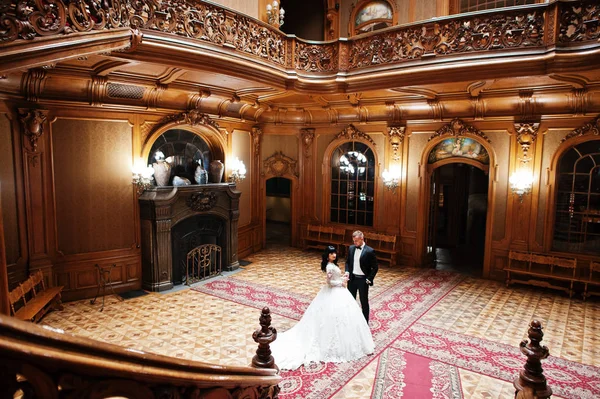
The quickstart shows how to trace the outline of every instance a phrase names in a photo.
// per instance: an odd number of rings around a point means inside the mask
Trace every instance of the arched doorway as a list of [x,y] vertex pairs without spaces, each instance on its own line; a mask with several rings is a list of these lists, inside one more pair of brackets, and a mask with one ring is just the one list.
[[[437,239],[440,234],[455,234],[459,237],[448,240],[442,245],[463,244],[468,257],[473,257],[469,250],[474,246],[478,246],[477,267],[468,269],[469,273],[485,278],[489,277],[493,219],[493,207],[496,185],[495,176],[497,171],[489,165],[496,165],[496,158],[489,140],[484,133],[458,119],[454,119],[431,136],[428,144],[423,151],[420,164],[419,181],[419,203],[417,215],[417,235],[415,257],[415,264],[425,267],[437,266],[436,258],[438,245]],[[457,193],[456,198],[462,199],[452,208],[445,197],[446,204],[440,204],[440,193],[449,194],[443,190],[456,190],[455,188],[439,189],[445,180],[451,188],[455,185],[454,177],[463,180],[462,187],[463,193]],[[438,219],[440,205],[448,206],[448,213],[454,213],[454,225],[442,228]],[[469,213],[469,195],[471,199],[471,210]],[[485,225],[483,221],[483,212],[485,212]],[[490,174],[490,168],[494,173]]]
[[292,184],[291,180],[284,177],[273,177],[266,180],[265,223],[265,227],[266,247],[277,246],[287,246],[291,245],[291,220],[292,216],[291,205],[291,190]]
[[488,192],[488,175],[485,169],[456,160],[456,162],[448,163],[432,168],[430,175],[430,200],[428,206],[429,211],[426,252],[428,264],[435,269],[457,271],[481,277],[484,262]]

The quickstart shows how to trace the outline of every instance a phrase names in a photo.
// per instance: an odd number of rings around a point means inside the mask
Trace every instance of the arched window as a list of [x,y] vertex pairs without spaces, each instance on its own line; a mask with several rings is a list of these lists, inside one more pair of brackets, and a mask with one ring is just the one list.
[[330,218],[331,222],[367,226],[373,226],[373,218],[375,182],[375,158],[372,149],[364,143],[356,141],[349,141],[336,148],[332,155],[331,162],[331,195]]
[[362,0],[356,7],[351,14],[350,25],[351,23],[350,32],[353,35],[369,32],[395,25],[397,22],[397,15],[394,8],[394,3],[386,0]]
[[557,190],[553,245],[553,250],[559,251],[600,254],[600,140],[592,140],[575,145],[564,152],[558,162],[556,181],[557,185]]

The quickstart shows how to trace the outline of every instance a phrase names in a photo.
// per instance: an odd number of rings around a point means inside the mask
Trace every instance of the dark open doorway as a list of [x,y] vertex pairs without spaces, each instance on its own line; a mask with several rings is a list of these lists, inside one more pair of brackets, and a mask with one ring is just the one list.
[[291,245],[291,180],[280,177],[275,177],[267,180],[266,185],[266,247],[281,245],[286,246]]
[[436,269],[457,271],[476,276],[482,276],[485,249],[488,185],[488,176],[479,168],[463,163],[451,163],[436,168],[433,172],[431,178],[429,213],[428,241],[427,248],[431,256],[432,264]]

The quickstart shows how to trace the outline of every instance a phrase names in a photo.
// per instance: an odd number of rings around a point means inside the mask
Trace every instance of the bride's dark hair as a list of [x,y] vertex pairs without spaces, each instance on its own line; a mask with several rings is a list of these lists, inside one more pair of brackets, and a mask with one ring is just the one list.
[[[329,262],[328,260],[329,254],[334,253],[337,255],[337,251],[335,247],[333,246],[327,246],[322,256],[322,258],[321,267],[322,271],[326,271],[326,267]],[[336,258],[333,263],[337,265],[338,259],[336,255]]]

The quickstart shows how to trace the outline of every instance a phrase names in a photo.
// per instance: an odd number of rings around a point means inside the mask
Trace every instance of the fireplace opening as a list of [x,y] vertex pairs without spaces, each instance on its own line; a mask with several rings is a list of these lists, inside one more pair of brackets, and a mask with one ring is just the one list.
[[[226,230],[224,225],[225,221],[212,215],[197,215],[185,219],[172,227],[171,231],[172,253],[172,283],[175,285],[186,283],[186,273],[190,273],[187,256],[190,251],[202,245],[209,244],[215,245],[221,247],[221,252],[220,256],[214,256],[210,257],[210,270],[223,270],[223,259],[227,259],[226,249]],[[197,281],[197,276],[192,276],[195,278],[189,282]]]

